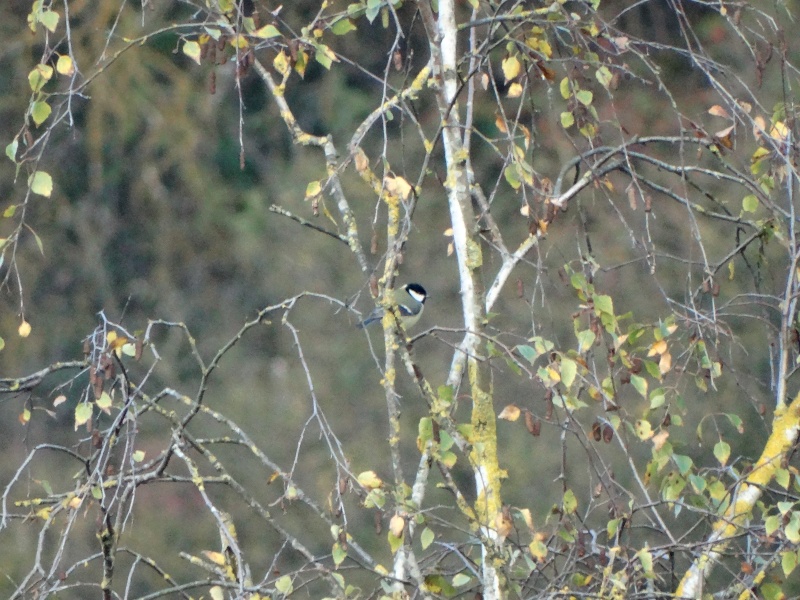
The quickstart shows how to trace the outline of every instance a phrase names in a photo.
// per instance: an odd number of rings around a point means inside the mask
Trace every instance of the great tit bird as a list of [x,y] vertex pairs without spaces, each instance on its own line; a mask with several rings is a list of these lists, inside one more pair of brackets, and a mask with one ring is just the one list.
[[[397,305],[398,314],[404,328],[410,328],[418,321],[423,311],[427,295],[426,291],[419,283],[410,283],[397,290],[392,290],[393,298],[393,303]],[[365,319],[358,324],[358,328],[363,328],[382,319],[385,313],[385,308],[378,306]]]

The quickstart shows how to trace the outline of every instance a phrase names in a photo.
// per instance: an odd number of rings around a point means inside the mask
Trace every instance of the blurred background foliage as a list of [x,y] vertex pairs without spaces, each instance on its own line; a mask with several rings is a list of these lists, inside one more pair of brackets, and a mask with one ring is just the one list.
[[[21,319],[14,278],[2,293],[0,374],[19,376],[56,360],[80,359],[82,342],[99,322],[98,312],[134,331],[143,331],[149,318],[184,322],[208,358],[258,309],[304,290],[330,295],[366,311],[372,307],[366,277],[344,246],[268,210],[275,203],[307,219],[315,219],[304,197],[307,184],[326,176],[318,150],[294,146],[259,78],[248,72],[237,90],[234,63],[198,66],[181,53],[178,37],[170,31],[124,53],[95,79],[84,98],[72,98],[74,125],[55,129],[42,163],[57,184],[52,198],[30,202],[27,219],[44,244],[41,254],[31,232],[17,253],[25,315],[34,328],[26,340],[14,335]],[[654,323],[675,309],[669,298],[702,281],[702,269],[669,256],[697,256],[697,243],[686,223],[686,210],[653,193],[651,212],[627,202],[623,177],[612,177],[613,190],[589,189],[550,228],[496,305],[490,329],[512,346],[536,332],[566,348],[573,343],[572,317],[580,302],[559,269],[587,257],[586,239],[591,238],[597,290],[613,296],[618,314],[633,311],[635,321]],[[298,452],[297,482],[325,497],[334,486],[328,448],[314,428],[299,436],[313,409],[293,338],[278,322],[244,338],[225,359],[212,381],[207,405],[236,421],[287,470]],[[325,417],[344,444],[354,470],[388,468],[384,403],[378,373],[364,334],[353,327],[357,317],[321,300],[304,299],[291,312]],[[665,52],[652,54],[670,95],[630,77],[597,106],[601,119],[618,119],[629,132],[674,134],[691,119],[714,132],[726,124],[706,112],[719,98],[686,56],[665,48],[681,44],[678,24],[666,2],[629,3],[604,0],[600,9],[624,32],[664,44]],[[303,79],[293,76],[285,94],[302,127],[311,134],[331,134],[340,150],[380,97],[393,31],[361,25],[356,33],[330,41],[336,52],[359,61],[327,70],[312,62]],[[730,437],[734,455],[753,456],[764,442],[763,406],[769,404],[771,313],[744,317],[733,303],[723,317],[729,329],[713,350],[727,368],[715,394],[698,391],[691,377],[679,384],[690,424],[712,413],[735,412],[747,422],[747,437]],[[447,254],[449,218],[442,184],[445,176],[438,147],[422,189],[399,281],[421,281],[432,295],[419,328],[460,326],[457,266]],[[118,3],[69,1],[74,57],[86,74],[97,56],[112,56],[128,38],[189,17],[189,6],[171,2]],[[531,508],[540,523],[560,496],[559,486],[542,486],[556,479],[562,464],[558,427],[545,421],[541,437],[532,438],[519,423],[499,422],[503,465],[509,472],[505,502]],[[188,567],[175,556],[179,548],[216,547],[217,529],[200,511],[197,491],[187,484],[184,488],[143,487],[133,518],[161,523],[162,539],[136,539],[139,529],[132,527],[128,545],[146,544],[174,573]],[[0,402],[0,481],[8,481],[35,439],[72,444],[72,414],[83,379],[64,391],[70,400],[51,418],[39,409],[49,407],[55,394],[44,384],[33,398],[3,398]],[[0,137],[6,144],[18,133],[29,100],[27,75],[41,53],[41,40],[25,26],[30,1],[12,0],[0,4]],[[556,48],[557,81],[540,80],[525,107],[503,100],[533,135],[532,162],[539,177],[555,180],[562,165],[582,148],[558,124],[563,105],[556,82],[575,68],[564,48]],[[488,91],[477,99],[472,162],[486,189],[494,189],[493,214],[511,240],[524,240],[530,228],[517,197],[503,181],[504,156],[497,149],[496,105]],[[743,69],[742,80],[755,88],[757,76],[751,59],[718,15],[693,2],[685,5],[699,45]],[[372,129],[361,145],[374,157],[386,143],[392,169],[414,182],[423,159],[414,124],[399,118]],[[766,241],[733,261],[736,277],[720,279],[719,303],[774,287],[784,274],[772,272],[771,245]],[[172,331],[158,340],[161,361],[154,382],[193,392],[199,374],[184,338]],[[365,242],[374,230],[379,244],[372,264],[379,270],[386,214],[350,168],[343,178]],[[544,416],[543,390],[499,361],[493,362],[497,407],[513,402]],[[443,382],[457,334],[444,332],[418,340],[414,348],[429,380]],[[404,50],[412,75],[428,58],[411,2],[398,12],[407,30]],[[12,530],[19,553],[4,553],[0,592],[37,544],[23,523]],[[736,228],[702,221],[703,244],[716,261],[731,249]],[[239,525],[243,541],[268,564],[279,549],[266,532]],[[10,161],[0,162],[0,199],[4,206],[20,201],[22,189]],[[254,492],[278,501],[283,492],[256,463],[241,462],[240,476],[264,482]],[[403,428],[412,432],[427,409],[403,380]],[[782,90],[778,73],[767,71],[758,90],[762,113],[769,115]],[[285,2],[280,18],[298,27],[310,20],[318,1]],[[52,464],[38,465],[53,487],[68,486],[75,467],[54,456]],[[703,191],[738,214],[742,193],[708,180]],[[431,136],[439,123],[428,96],[416,101],[420,126]],[[672,434],[698,462],[709,451],[688,432]],[[311,525],[300,507],[278,504],[298,529]],[[650,257],[639,241],[647,228],[661,254]],[[743,134],[743,150],[731,157],[745,167],[754,143]],[[504,87],[500,66],[505,45],[492,52],[497,86]],[[315,552],[329,552],[330,536],[320,525]],[[566,475],[579,481],[586,473],[570,456]],[[140,421],[137,444],[148,450],[148,421]],[[409,471],[417,464],[413,435],[405,447]],[[26,427],[17,418],[27,400],[35,414]],[[209,419],[191,426],[211,438],[216,425]],[[83,539],[89,553],[96,543],[90,522]],[[401,87],[408,73],[391,71],[389,83]],[[255,9],[265,15],[275,4],[257,0]],[[374,528],[367,519],[349,527]],[[375,547],[386,544],[383,535],[374,535]],[[637,396],[628,385],[621,398]],[[249,523],[245,506],[239,522]]]

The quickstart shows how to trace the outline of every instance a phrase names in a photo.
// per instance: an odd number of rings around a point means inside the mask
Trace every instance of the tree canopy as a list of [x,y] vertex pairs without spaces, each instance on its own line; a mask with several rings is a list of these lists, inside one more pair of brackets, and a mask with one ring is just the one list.
[[[264,0],[14,1],[0,7],[4,163],[0,167],[0,271],[4,308],[0,325],[1,546],[15,550],[3,563],[0,588],[8,597],[210,598],[675,598],[796,596],[800,537],[799,483],[794,451],[800,427],[796,372],[800,359],[800,233],[796,232],[798,48],[786,30],[800,15],[796,3],[567,1],[303,0],[282,5]],[[420,282],[430,293],[420,324],[405,331],[391,292],[410,282]],[[380,326],[355,327],[376,305],[385,309]]]

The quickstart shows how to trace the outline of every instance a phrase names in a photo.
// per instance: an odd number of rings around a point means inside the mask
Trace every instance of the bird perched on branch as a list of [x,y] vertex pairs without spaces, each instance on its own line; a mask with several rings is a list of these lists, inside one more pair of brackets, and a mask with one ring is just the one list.
[[[389,291],[392,295],[392,304],[396,304],[399,318],[404,328],[410,328],[418,321],[423,311],[425,302],[427,298],[427,292],[419,283],[409,283],[399,289]],[[384,307],[380,306],[374,309],[366,318],[357,325],[360,329],[366,327],[373,323],[381,320],[385,313]]]

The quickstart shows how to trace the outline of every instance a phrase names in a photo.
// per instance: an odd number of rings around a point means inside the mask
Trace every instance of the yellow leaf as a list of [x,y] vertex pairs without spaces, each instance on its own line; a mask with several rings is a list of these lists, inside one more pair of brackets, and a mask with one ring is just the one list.
[[517,421],[522,411],[514,404],[510,404],[505,407],[498,416],[499,419],[507,420],[512,422]]
[[671,369],[671,354],[668,352],[664,352],[661,356],[659,363],[659,370],[662,375],[668,373]]
[[529,545],[529,550],[532,556],[542,562],[546,557],[548,553],[547,546],[544,544],[545,534],[540,532],[535,534],[532,541]]
[[273,66],[278,73],[283,76],[287,75],[290,69],[290,65],[288,57],[285,52],[282,51],[278,53],[273,61]]
[[662,354],[667,351],[667,344],[665,340],[659,340],[652,345],[649,351],[647,356],[650,357],[654,356],[657,354]]
[[405,525],[405,519],[396,513],[391,519],[390,522],[389,528],[392,534],[393,535],[398,538],[402,536]]
[[19,336],[23,338],[27,338],[30,334],[32,329],[30,323],[25,320],[19,325],[18,332]]
[[56,69],[60,74],[64,75],[69,76],[73,75],[75,71],[75,67],[73,61],[71,57],[66,55],[61,55],[57,62]]
[[530,509],[520,509],[519,511],[526,525],[532,533],[534,529],[534,525]]
[[519,83],[515,82],[510,85],[507,92],[507,98],[517,98],[521,96],[523,91],[523,86]]
[[789,134],[789,130],[787,126],[781,121],[777,121],[773,126],[770,131],[770,136],[774,139],[781,141],[786,140]]
[[225,596],[223,590],[220,586],[214,586],[209,589],[209,594],[212,600],[224,600]]
[[382,480],[380,479],[374,471],[366,471],[359,474],[357,478],[358,482],[364,487],[370,489],[375,489],[380,488],[383,484]]
[[521,64],[519,60],[514,54],[505,58],[502,62],[501,66],[505,77],[505,81],[508,82],[512,80],[518,76],[521,70]]
[[188,41],[184,43],[182,50],[184,54],[193,60],[198,64],[202,63],[201,62],[201,49],[199,43],[196,41]]
[[230,42],[233,47],[241,49],[245,49],[250,45],[248,41],[244,35],[237,34]]
[[641,419],[635,422],[635,428],[637,436],[643,441],[648,440],[653,437],[654,433],[651,424],[646,420]]

